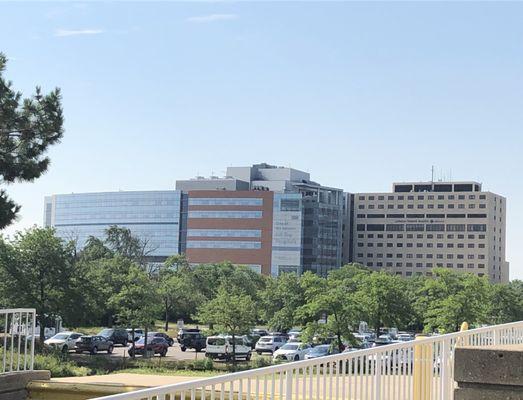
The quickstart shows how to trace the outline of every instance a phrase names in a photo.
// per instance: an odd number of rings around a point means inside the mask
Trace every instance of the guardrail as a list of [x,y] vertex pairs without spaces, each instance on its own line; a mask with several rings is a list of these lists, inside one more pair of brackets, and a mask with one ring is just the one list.
[[355,399],[362,400],[452,400],[454,387],[453,360],[455,346],[481,346],[523,343],[523,321],[515,323],[486,327],[438,336],[419,338],[414,341],[389,345],[313,359],[288,363],[187,382],[97,398],[96,400],[247,400],[290,399],[311,400]]
[[29,370],[33,370],[34,364],[35,333],[36,319],[36,309],[29,309],[22,308],[18,309],[4,309],[0,310],[0,362],[1,364],[0,375],[6,373]]

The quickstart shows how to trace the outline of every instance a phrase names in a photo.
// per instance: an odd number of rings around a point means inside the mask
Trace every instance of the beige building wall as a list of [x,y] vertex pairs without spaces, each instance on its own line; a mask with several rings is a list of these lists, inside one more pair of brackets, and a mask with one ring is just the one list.
[[[458,184],[453,182],[451,190],[459,189],[461,184],[471,184],[474,191],[365,193],[354,193],[352,228],[352,260],[375,269],[385,269],[406,277],[417,275],[431,276],[433,267],[443,267],[489,277],[492,282],[509,282],[509,265],[505,258],[506,198],[493,193],[481,191],[481,185],[474,182],[463,182]],[[412,183],[412,187],[423,185],[431,185],[431,183]],[[393,184],[396,191],[398,185],[411,185],[409,184]]]

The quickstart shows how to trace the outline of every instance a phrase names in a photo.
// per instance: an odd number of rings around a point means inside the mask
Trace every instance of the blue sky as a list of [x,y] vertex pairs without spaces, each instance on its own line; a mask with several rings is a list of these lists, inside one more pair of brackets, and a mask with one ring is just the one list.
[[508,197],[507,246],[512,278],[523,278],[523,255],[518,248],[523,238],[523,196],[521,152],[523,148],[523,3],[331,2],[252,3],[248,2],[138,3],[0,3],[0,49],[11,58],[6,74],[19,89],[29,94],[37,83],[45,88],[62,87],[66,132],[62,143],[50,151],[52,162],[49,172],[35,183],[11,185],[7,190],[23,207],[20,220],[8,232],[42,223],[44,194],[88,191],[174,188],[175,179],[224,173],[226,166],[266,162],[308,170],[314,180],[350,191],[388,191],[393,181],[430,179],[430,165],[436,165],[439,176],[483,182],[484,188]]

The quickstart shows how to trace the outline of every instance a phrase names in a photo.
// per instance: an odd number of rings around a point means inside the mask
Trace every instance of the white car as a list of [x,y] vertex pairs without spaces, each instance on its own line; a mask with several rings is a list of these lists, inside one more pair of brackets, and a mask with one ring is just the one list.
[[399,333],[397,336],[396,340],[400,342],[404,342],[409,341],[415,340],[414,339],[413,335],[406,333]]
[[64,352],[68,352],[70,350],[74,350],[77,342],[85,334],[74,332],[61,332],[46,340],[44,342],[45,345],[52,348],[58,349]]
[[[143,329],[135,329],[134,331],[134,335],[135,341],[136,341],[144,337],[145,333]],[[131,342],[132,342],[132,329],[126,329],[126,330],[128,334],[128,341]]]
[[297,361],[305,359],[305,357],[310,351],[312,347],[306,343],[296,342],[292,342],[284,345],[273,353],[273,361]]
[[268,352],[272,354],[280,348],[286,343],[286,339],[281,336],[262,336],[258,341],[255,347],[255,351],[260,355],[265,352]]
[[251,346],[247,343],[246,338],[242,336],[238,337],[235,337],[235,348],[233,348],[232,336],[221,335],[217,336],[211,336],[207,338],[205,356],[213,359],[217,359],[229,361],[233,358],[233,349],[234,351],[236,360],[243,358],[247,361],[249,361],[251,357]]

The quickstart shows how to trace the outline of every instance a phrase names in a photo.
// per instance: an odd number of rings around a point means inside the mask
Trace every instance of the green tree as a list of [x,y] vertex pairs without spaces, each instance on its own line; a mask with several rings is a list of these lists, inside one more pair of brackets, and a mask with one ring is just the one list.
[[305,304],[304,290],[300,283],[300,279],[298,275],[294,273],[284,273],[275,278],[271,278],[267,280],[265,289],[260,292],[261,317],[268,325],[272,329],[279,332],[286,332],[300,322],[297,318],[297,310]]
[[[59,142],[63,134],[63,120],[60,91],[56,89],[48,94],[44,95],[38,86],[35,94],[29,98],[22,98],[21,92],[13,90],[12,83],[3,76],[8,58],[0,52],[0,183],[7,184],[17,181],[32,181],[40,177],[48,168],[50,161],[45,155],[50,146]],[[14,221],[20,209],[19,205],[9,198],[4,188],[0,190],[0,230]]]
[[[105,238],[104,243],[113,253],[129,259],[146,269],[147,266],[147,257],[153,249],[150,248],[148,241],[139,238],[133,235],[130,229],[114,225],[108,228],[105,233],[106,237]],[[152,273],[156,271],[148,271]]]
[[121,289],[109,298],[109,303],[116,311],[118,324],[131,327],[134,341],[134,329],[138,327],[144,327],[146,331],[145,340],[145,348],[147,348],[147,330],[154,325],[155,316],[158,311],[158,305],[156,287],[150,277],[143,269],[136,265],[132,265],[123,280]]
[[12,307],[34,307],[37,311],[40,328],[40,340],[44,340],[44,331],[53,315],[62,315],[68,307],[69,296],[72,290],[73,260],[74,249],[72,245],[63,243],[61,239],[55,236],[53,228],[34,228],[25,232],[16,234],[14,240],[9,243],[3,241],[0,246],[3,250],[0,256],[0,272],[6,294]]
[[315,334],[325,337],[336,336],[336,344],[340,352],[344,350],[344,342],[353,342],[352,328],[359,322],[359,313],[358,304],[355,300],[355,294],[361,277],[359,271],[354,270],[350,265],[337,271],[330,272],[326,279],[310,273],[303,274],[301,285],[304,289],[306,302],[297,312],[306,323],[305,337],[310,339]]
[[476,325],[486,322],[490,300],[489,285],[487,278],[465,273],[460,273],[440,268],[433,269],[434,278],[426,280],[422,290],[418,293],[417,308],[423,310],[424,330],[428,332],[435,330],[443,332],[451,332],[459,330],[461,323],[465,321],[472,325]]
[[523,320],[523,281],[519,280],[514,280],[506,284],[495,284],[490,286],[490,306],[488,309],[488,321],[492,324],[499,324]]
[[205,304],[198,310],[197,319],[202,323],[214,324],[224,332],[232,336],[233,349],[232,358],[233,364],[236,365],[236,337],[247,333],[256,323],[256,312],[255,303],[250,296],[235,288],[223,282],[218,289],[216,297]]
[[165,323],[165,330],[167,331],[170,318],[172,317],[188,319],[200,305],[206,301],[206,299],[199,288],[192,269],[189,265],[184,255],[175,255],[167,259],[164,264],[159,270],[157,275],[158,285],[158,292],[163,305],[163,311]]
[[354,299],[361,306],[361,319],[366,320],[375,331],[377,336],[381,327],[404,327],[407,323],[412,310],[411,304],[406,287],[407,281],[401,278],[384,271],[374,272],[364,277]]

